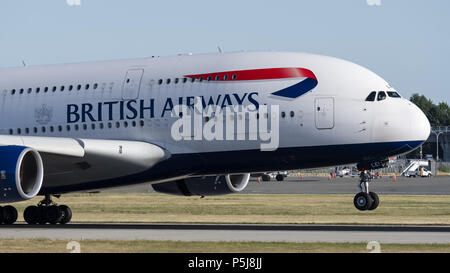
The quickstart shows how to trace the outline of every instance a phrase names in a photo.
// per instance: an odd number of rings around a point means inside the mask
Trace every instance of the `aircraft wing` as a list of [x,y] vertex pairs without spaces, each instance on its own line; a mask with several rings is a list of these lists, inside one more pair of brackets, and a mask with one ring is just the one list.
[[10,136],[0,135],[0,146],[11,145],[23,146],[31,148],[39,152],[42,158],[44,166],[44,187],[60,186],[127,176],[148,170],[158,163],[170,157],[170,153],[166,150],[156,145],[141,141],[106,140],[100,139],[83,139],[48,137],[20,136]]

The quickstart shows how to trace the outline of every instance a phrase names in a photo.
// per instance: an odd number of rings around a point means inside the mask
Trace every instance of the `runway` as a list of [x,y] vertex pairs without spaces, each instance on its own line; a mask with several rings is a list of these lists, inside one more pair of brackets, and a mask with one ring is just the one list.
[[354,243],[376,241],[380,243],[418,244],[450,244],[450,226],[391,226],[385,225],[381,226],[361,225],[257,225],[193,224],[88,224],[75,224],[60,226],[31,226],[24,224],[17,224],[13,226],[0,226],[0,239],[30,239],[37,238],[71,240],[141,240],[186,241],[236,241],[273,242],[327,242],[338,243],[349,242]]
[[[273,181],[257,183],[257,179],[252,177],[249,184],[242,194],[356,194],[359,190],[358,185],[359,177],[347,177],[341,178],[339,177],[329,181],[327,177],[305,177],[301,180],[300,177],[289,176],[285,181],[279,182],[272,179]],[[440,195],[450,195],[450,176],[438,176],[431,178],[417,178],[397,177],[396,183],[391,176],[378,179],[374,179],[370,184],[370,189],[380,194]],[[101,190],[101,192],[116,193],[155,193],[149,184],[141,184],[139,185]]]
[[[450,244],[450,226],[420,226],[358,225],[267,225],[217,224],[158,224],[74,223],[62,226],[31,226],[19,223],[13,226],[0,226],[0,239],[25,239],[38,238],[72,240],[123,240],[130,241],[135,240],[192,241],[244,241],[267,242],[321,242],[342,243],[347,242],[356,243],[374,241],[381,243],[418,244]],[[280,182],[274,181],[257,183],[256,179],[252,179],[243,194],[355,194],[358,190],[358,178],[337,178],[330,181],[325,177],[289,177],[286,181]],[[450,195],[450,177],[446,176],[430,178],[411,178],[399,177],[395,183],[391,177],[374,180],[370,185],[371,190],[381,194],[413,194]],[[118,193],[154,193],[149,183],[135,186],[103,190],[101,192]]]

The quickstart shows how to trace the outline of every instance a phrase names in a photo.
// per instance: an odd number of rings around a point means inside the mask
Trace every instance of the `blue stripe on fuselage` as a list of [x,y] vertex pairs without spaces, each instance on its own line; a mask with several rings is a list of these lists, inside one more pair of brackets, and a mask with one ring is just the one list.
[[232,173],[245,173],[249,172],[256,173],[269,171],[282,170],[305,169],[350,164],[365,161],[384,159],[391,156],[405,153],[421,145],[425,141],[407,141],[405,142],[371,143],[363,144],[331,145],[324,146],[281,148],[271,152],[256,150],[214,152],[187,154],[174,154],[168,159],[159,163],[150,170],[134,175],[99,181],[95,181],[74,185],[51,187],[45,187],[45,182],[40,194],[52,194],[128,185],[154,181],[187,175],[210,175]]

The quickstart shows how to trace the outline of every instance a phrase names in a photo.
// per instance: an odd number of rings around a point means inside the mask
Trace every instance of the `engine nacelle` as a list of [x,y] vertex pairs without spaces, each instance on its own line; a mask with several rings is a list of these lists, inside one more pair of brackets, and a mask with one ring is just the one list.
[[42,186],[44,173],[42,159],[39,153],[31,148],[20,146],[0,146],[0,203],[9,203],[22,201],[30,199],[36,196],[39,192]]
[[205,196],[222,195],[241,192],[248,185],[250,174],[237,174],[233,175],[214,176],[204,177],[200,177],[183,179],[175,181],[156,184],[151,185],[156,192],[168,194],[188,196],[192,196],[196,195],[201,196]]

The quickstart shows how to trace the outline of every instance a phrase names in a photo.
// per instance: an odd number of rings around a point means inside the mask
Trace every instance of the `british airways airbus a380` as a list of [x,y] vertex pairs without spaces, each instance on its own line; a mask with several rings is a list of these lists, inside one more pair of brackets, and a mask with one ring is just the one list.
[[[20,202],[41,195],[46,197],[37,205],[25,208],[24,217],[29,224],[66,223],[70,221],[72,213],[69,207],[53,203],[51,196],[72,192],[150,182],[157,192],[184,195],[213,195],[240,192],[247,186],[250,173],[320,167],[357,163],[361,171],[382,167],[388,157],[406,153],[422,144],[430,135],[430,124],[421,110],[408,100],[403,98],[384,80],[371,71],[350,62],[330,57],[299,53],[269,52],[244,52],[204,55],[185,55],[104,62],[0,69],[0,203]],[[237,140],[197,140],[195,131],[181,140],[173,137],[173,124],[183,117],[172,115],[175,105],[184,105],[193,109],[195,101],[206,107],[252,106],[255,110],[265,106],[277,106],[279,110],[274,116],[279,120],[277,149],[261,150],[260,142],[245,140],[236,135],[239,131],[231,131]],[[359,210],[372,210],[378,206],[378,196],[369,190],[367,181],[362,174],[361,191],[355,196],[354,203]],[[17,210],[9,205],[0,208],[0,223],[11,224],[17,220]],[[230,115],[230,119],[248,119]],[[271,119],[266,114],[257,119]],[[244,133],[249,135],[251,128],[247,128]],[[210,122],[205,118],[202,123]]]

